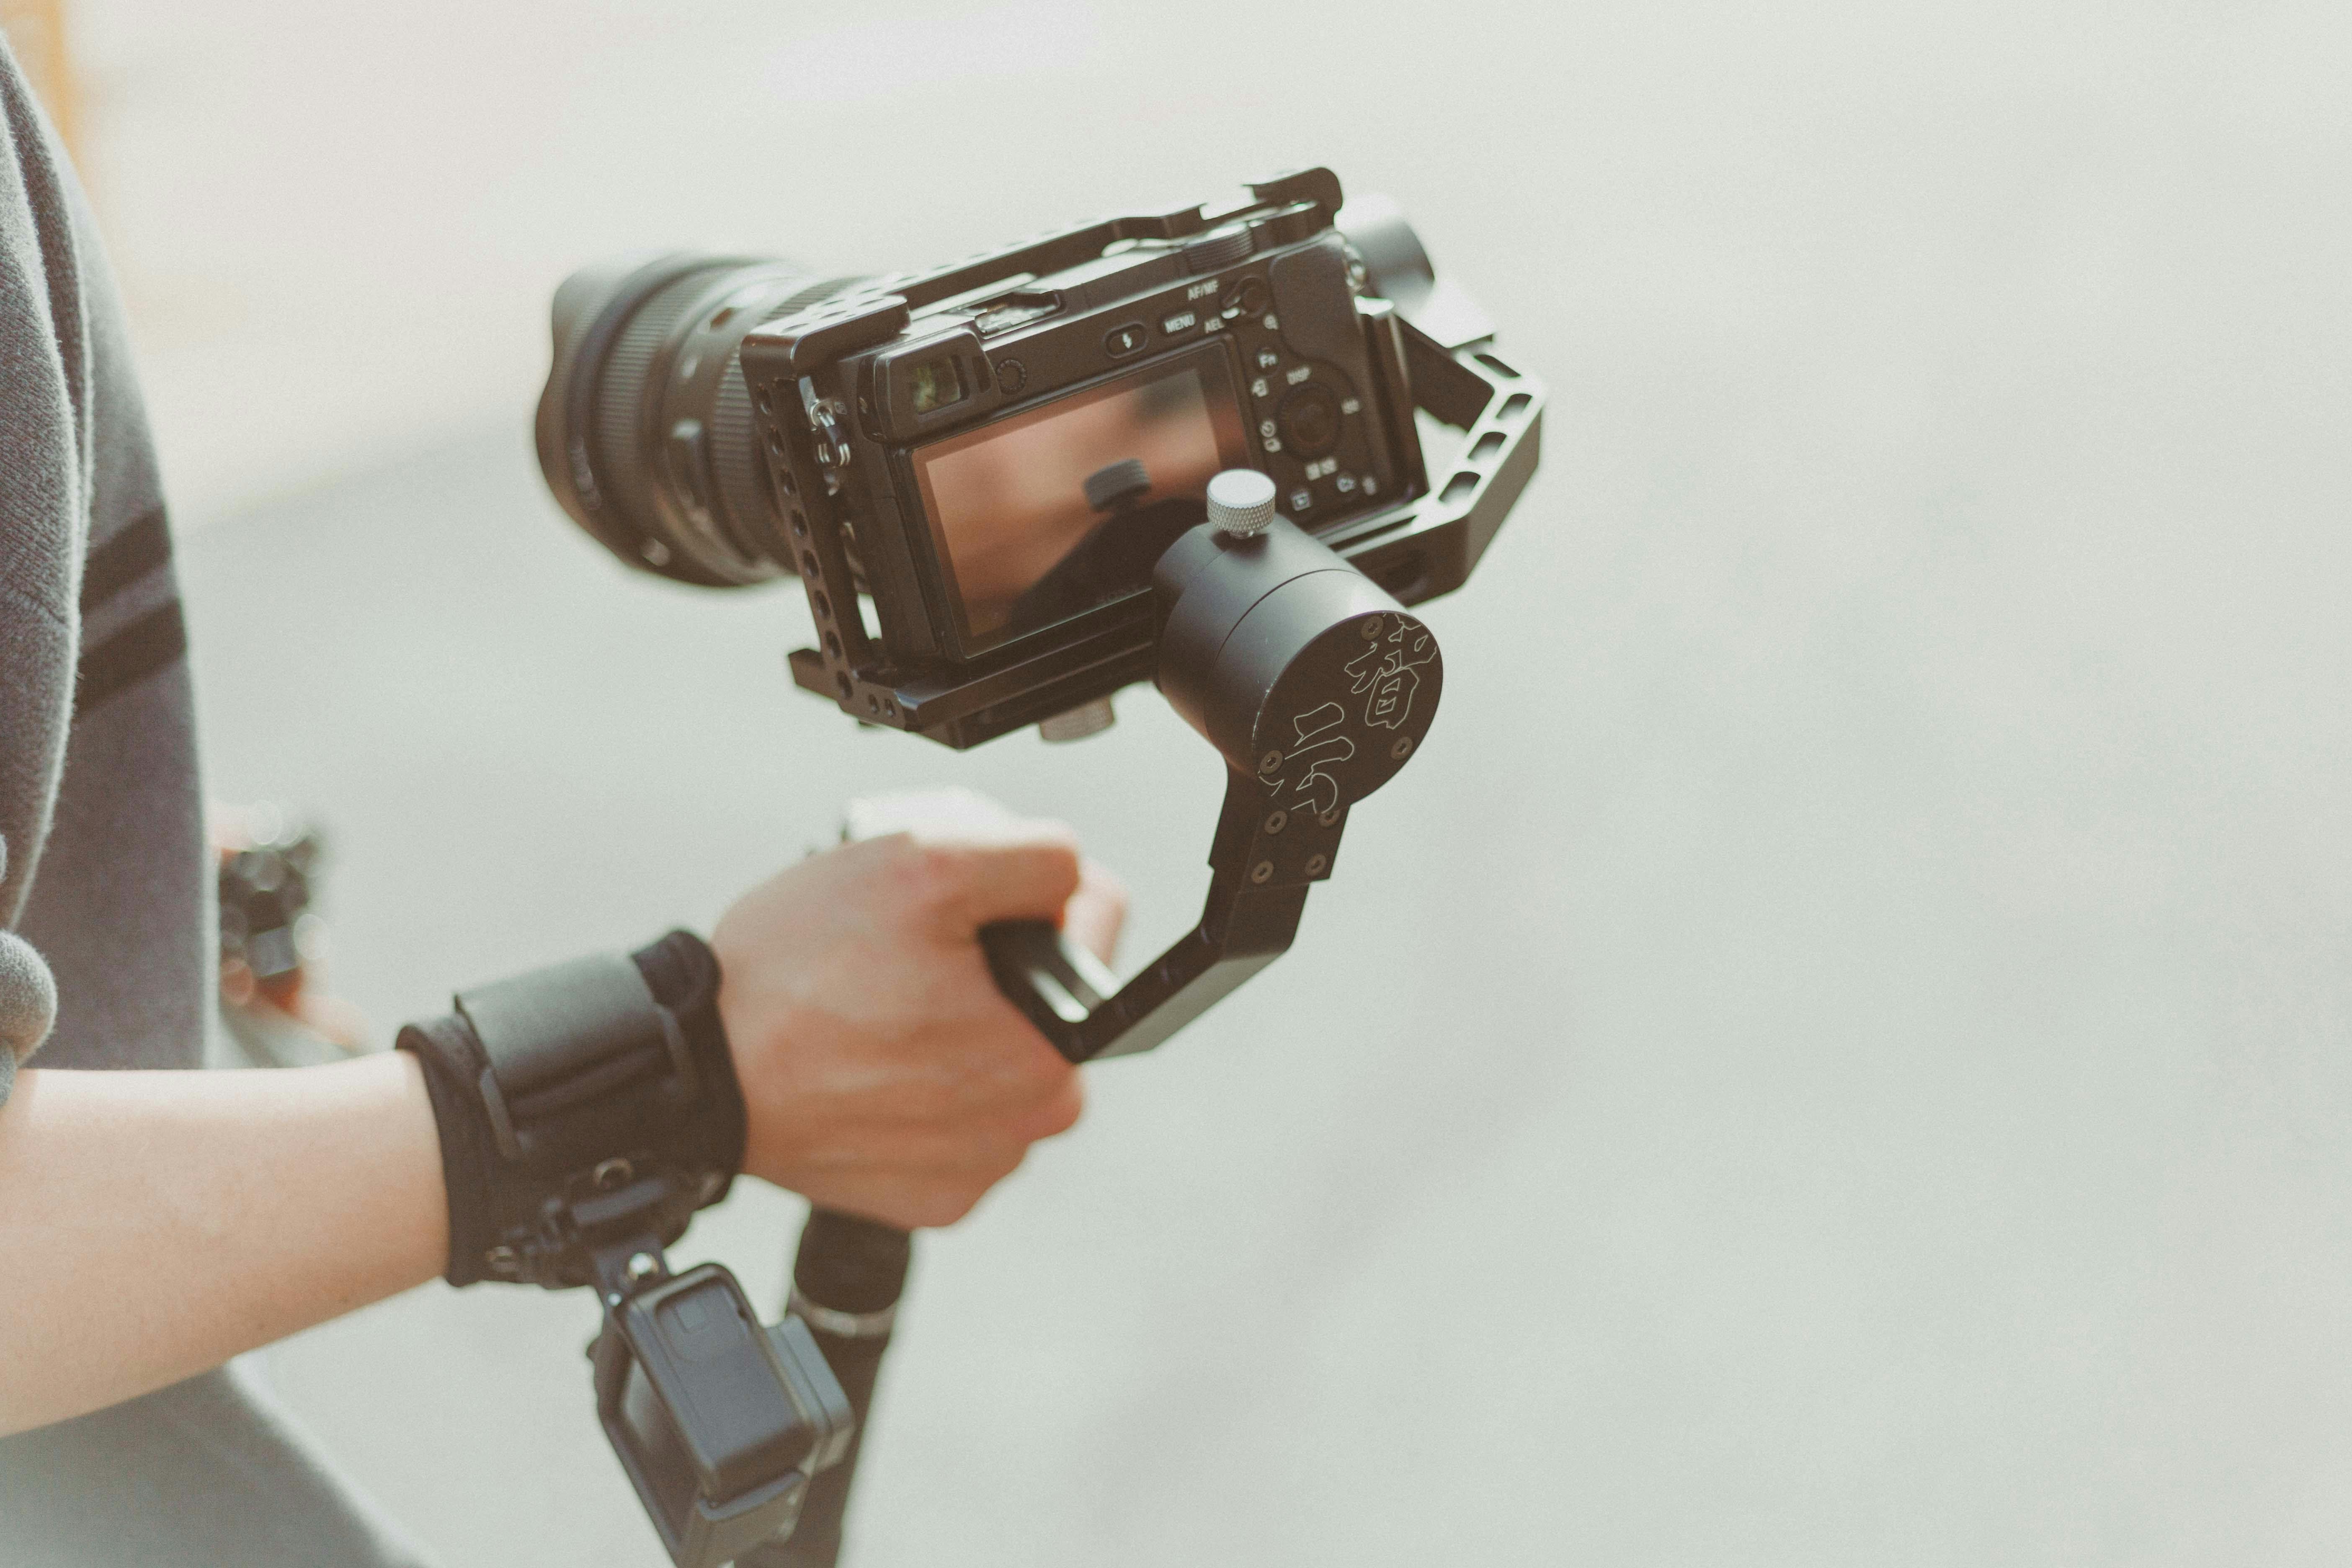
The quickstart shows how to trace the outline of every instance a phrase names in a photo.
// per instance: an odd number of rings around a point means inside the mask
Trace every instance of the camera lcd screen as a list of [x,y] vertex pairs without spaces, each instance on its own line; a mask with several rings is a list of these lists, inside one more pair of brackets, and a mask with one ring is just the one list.
[[916,448],[912,455],[919,487],[968,654],[1147,587],[1153,564],[1176,536],[1201,521],[1207,481],[1222,469],[1249,462],[1238,401],[1223,347],[1212,346],[1071,394],[986,426]]

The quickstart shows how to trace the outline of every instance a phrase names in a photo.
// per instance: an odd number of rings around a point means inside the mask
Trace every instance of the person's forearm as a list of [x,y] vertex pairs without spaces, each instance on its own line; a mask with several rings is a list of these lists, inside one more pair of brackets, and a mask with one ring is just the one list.
[[39,1426],[131,1397],[439,1275],[447,1264],[446,1200],[435,1121],[416,1061],[405,1052],[317,1068],[238,1071],[22,1071],[0,1116],[0,1251],[6,1284],[0,1291],[0,1434]]

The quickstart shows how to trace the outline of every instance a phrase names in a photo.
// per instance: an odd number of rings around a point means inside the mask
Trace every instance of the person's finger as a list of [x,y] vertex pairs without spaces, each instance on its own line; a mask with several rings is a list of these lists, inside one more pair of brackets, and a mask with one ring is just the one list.
[[365,1047],[371,1031],[367,1016],[355,1004],[305,983],[284,1005],[282,1008],[308,1027],[348,1052],[357,1053]]
[[1017,816],[993,799],[967,789],[953,787],[859,797],[845,809],[845,837],[861,841],[904,835],[905,870],[920,901],[961,928],[956,935],[967,935],[990,921],[1020,919],[1058,920],[1079,879],[1075,837],[1064,825]]
[[1081,1117],[1085,1104],[1084,1075],[1074,1068],[1067,1074],[1055,1092],[1033,1110],[1016,1130],[1030,1143],[1069,1131]]
[[1107,963],[1112,963],[1128,910],[1129,894],[1125,884],[1106,867],[1090,858],[1081,858],[1078,885],[1065,908],[1065,932]]
[[1016,1158],[1010,1164],[889,1173],[850,1173],[808,1181],[799,1189],[814,1204],[906,1229],[945,1227],[960,1221],[1021,1162]]
[[976,1123],[1020,1123],[1066,1092],[1065,1082],[1075,1070],[985,979],[988,1016],[952,1047],[953,1059],[929,1059],[910,1056],[870,1068],[854,1100],[841,1100],[834,1115],[841,1137],[941,1128],[968,1138]]
[[949,1125],[880,1121],[830,1130],[824,1141],[802,1151],[798,1164],[803,1176],[834,1180],[881,1180],[1010,1171],[1031,1143],[1049,1135],[1079,1108],[1056,1096],[1055,1100],[984,1121]]
[[1079,883],[1079,856],[1069,830],[1049,823],[1026,823],[1019,836],[991,842],[916,840],[908,847],[916,858],[909,872],[918,900],[946,923],[950,935],[969,939],[982,924],[1009,920],[1058,921]]

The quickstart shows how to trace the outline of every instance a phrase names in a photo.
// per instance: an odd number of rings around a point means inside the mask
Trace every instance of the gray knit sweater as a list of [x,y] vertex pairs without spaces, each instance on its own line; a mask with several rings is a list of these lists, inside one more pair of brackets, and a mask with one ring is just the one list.
[[[196,1068],[212,983],[206,876],[185,641],[158,476],[112,285],[79,192],[4,41],[0,43],[0,1116],[19,1060],[37,1050],[45,1068]],[[11,1564],[376,1565],[416,1561],[232,1366],[94,1415],[0,1440],[0,1561]]]

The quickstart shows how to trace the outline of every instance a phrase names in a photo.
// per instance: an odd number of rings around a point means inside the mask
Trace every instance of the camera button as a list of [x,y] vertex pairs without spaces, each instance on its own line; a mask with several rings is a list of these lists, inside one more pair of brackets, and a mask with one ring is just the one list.
[[1213,274],[1248,257],[1254,246],[1253,237],[1247,228],[1235,228],[1227,232],[1207,235],[1185,243],[1181,251],[1187,272],[1195,276]]
[[1309,383],[1301,386],[1284,400],[1279,412],[1280,433],[1290,446],[1310,457],[1321,456],[1339,442],[1342,419],[1337,397],[1326,387]]
[[1107,353],[1114,358],[1124,358],[1145,348],[1148,339],[1146,329],[1140,323],[1129,323],[1112,330],[1104,339],[1104,346]]
[[1025,383],[1025,369],[1020,359],[1005,359],[996,365],[996,378],[1000,390],[1007,395],[1019,392]]

